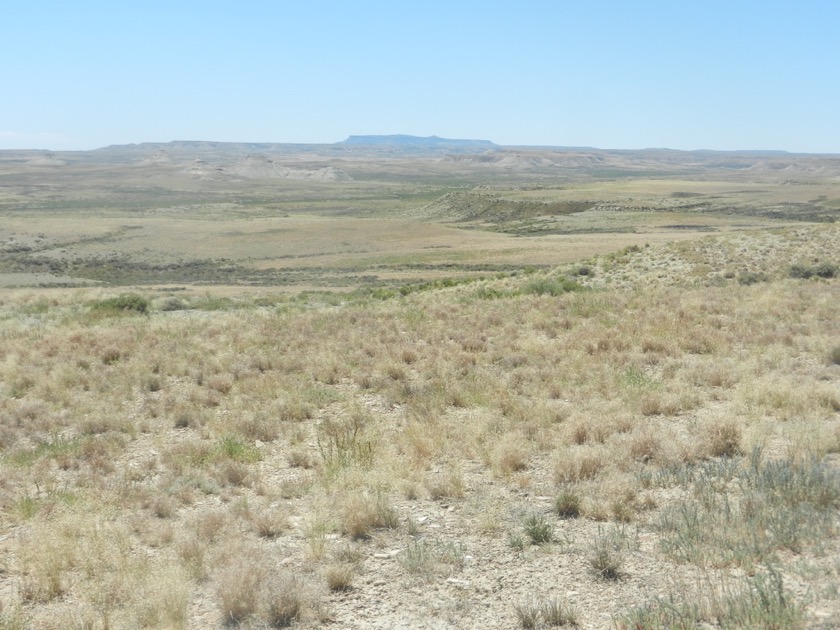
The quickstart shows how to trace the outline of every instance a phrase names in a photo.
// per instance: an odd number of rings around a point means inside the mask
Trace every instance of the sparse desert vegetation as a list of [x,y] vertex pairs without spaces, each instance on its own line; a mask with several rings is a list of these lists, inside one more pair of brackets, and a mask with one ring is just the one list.
[[[0,299],[0,628],[535,627],[629,628],[714,627],[828,628],[840,624],[840,359],[838,329],[840,234],[830,193],[801,216],[794,197],[837,188],[830,178],[784,188],[786,202],[764,207],[776,179],[733,182],[678,175],[601,181],[596,178],[537,186],[533,179],[558,166],[541,166],[504,190],[453,194],[454,181],[401,180],[406,164],[394,163],[379,196],[352,217],[338,212],[375,188],[358,169],[334,184],[287,182],[275,191],[281,211],[317,205],[323,227],[328,206],[343,227],[383,214],[392,195],[404,230],[426,234],[429,240],[401,252],[397,236],[372,230],[346,239],[397,239],[373,257],[315,249],[297,254],[330,261],[306,267],[308,291],[271,288],[271,277],[250,284],[255,268],[295,274],[264,252],[286,245],[281,233],[266,235],[269,186],[237,217],[216,206],[196,240],[223,229],[244,248],[257,237],[254,251],[235,262],[212,260],[192,282],[182,261],[175,287],[133,239],[139,228],[116,233],[68,189],[65,208],[35,209],[44,200],[3,193],[16,227],[2,258],[7,273],[32,273],[42,256],[71,262],[55,268],[75,286],[6,288]],[[117,248],[126,241],[131,273],[93,287],[91,247]],[[161,234],[178,226],[158,213],[177,204],[160,190],[131,221]],[[597,228],[670,223],[678,210],[681,223],[715,229],[637,231],[587,247]],[[575,221],[582,235],[533,235],[536,223]],[[607,210],[621,196],[645,197],[636,210]],[[728,212],[716,212],[710,196],[725,196]],[[218,188],[216,203],[229,203],[232,190]],[[444,205],[462,212],[442,225]],[[566,241],[578,249],[554,253]]]

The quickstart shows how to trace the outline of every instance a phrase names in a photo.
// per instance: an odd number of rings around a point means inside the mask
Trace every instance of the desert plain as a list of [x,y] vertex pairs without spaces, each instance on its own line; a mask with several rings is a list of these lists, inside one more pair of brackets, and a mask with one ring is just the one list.
[[840,156],[755,152],[607,151],[581,148],[515,147],[403,138],[361,138],[331,146],[182,142],[118,146],[84,152],[0,151],[0,629],[245,628],[837,628],[840,615]]

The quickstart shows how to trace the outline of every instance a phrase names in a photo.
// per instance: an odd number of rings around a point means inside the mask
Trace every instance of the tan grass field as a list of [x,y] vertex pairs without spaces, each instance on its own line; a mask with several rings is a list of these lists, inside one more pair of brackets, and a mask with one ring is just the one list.
[[[99,286],[0,288],[0,628],[548,628],[828,628],[840,626],[840,280],[840,226],[790,216],[661,209],[605,209],[535,217],[576,231],[514,236],[502,222],[413,220],[414,200],[389,219],[308,212],[269,217],[264,206],[233,218],[181,215],[18,211],[1,224],[7,274],[20,264],[34,274],[41,258],[105,264],[142,282],[111,285],[94,264],[74,266]],[[294,286],[242,282],[238,274],[159,283],[158,268],[181,260],[275,272],[307,271]],[[729,183],[633,181],[621,183],[623,194],[650,195],[663,203],[676,191],[734,195]],[[514,199],[550,193],[524,187],[506,192]],[[185,269],[210,274],[211,264]]]

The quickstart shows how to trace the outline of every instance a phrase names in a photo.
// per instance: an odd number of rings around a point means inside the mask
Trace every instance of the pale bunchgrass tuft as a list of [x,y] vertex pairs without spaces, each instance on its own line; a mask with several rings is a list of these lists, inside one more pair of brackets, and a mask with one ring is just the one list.
[[426,483],[426,486],[430,496],[434,500],[438,500],[458,498],[463,498],[465,494],[465,485],[463,477],[458,469],[451,469],[448,473],[435,475],[429,478]]
[[369,538],[375,529],[396,529],[399,525],[399,515],[392,506],[386,493],[382,491],[375,492],[355,492],[344,498],[341,515],[343,530],[347,535],[354,539],[364,539]]
[[311,603],[304,587],[298,579],[289,573],[282,573],[272,577],[263,587],[262,604],[262,618],[272,627],[281,628],[290,626],[303,615],[306,609]]
[[601,450],[584,447],[580,447],[580,451],[573,450],[567,451],[556,459],[554,471],[555,482],[561,485],[571,483],[593,479],[602,473],[607,464],[606,454]]
[[180,570],[168,569],[155,575],[154,579],[137,593],[138,602],[136,606],[139,619],[144,627],[164,627],[176,630],[185,630],[188,626],[188,606],[191,594],[190,582]]
[[262,554],[258,548],[244,548],[231,555],[227,565],[216,577],[216,587],[217,601],[223,618],[227,624],[241,625],[247,622],[265,623],[272,627],[287,627],[300,617],[310,604],[309,597],[304,586],[297,577],[287,572],[276,570],[268,557]]
[[7,605],[0,605],[0,630],[26,630],[31,627],[30,622],[19,603],[11,606]]
[[558,627],[569,626],[574,627],[578,626],[578,613],[576,608],[557,597],[548,599],[540,603],[540,615],[545,625],[549,627]]
[[540,608],[538,603],[534,601],[528,601],[514,605],[514,610],[521,629],[529,630],[537,628],[540,620]]
[[621,576],[621,570],[625,562],[626,541],[623,530],[612,528],[605,531],[599,527],[597,534],[593,538],[587,555],[590,566],[600,578],[608,580],[618,580]]
[[559,598],[553,597],[542,600],[532,599],[514,605],[514,611],[520,626],[524,629],[532,629],[540,627],[578,627],[578,613],[576,609]]
[[258,511],[250,516],[255,529],[259,536],[271,539],[276,538],[289,528],[289,523],[287,513],[285,510],[279,507],[272,507]]
[[353,581],[355,574],[355,569],[352,564],[340,563],[338,564],[332,564],[327,567],[325,571],[325,577],[328,588],[332,591],[347,591],[352,589]]
[[232,561],[216,578],[216,592],[219,608],[225,623],[238,624],[258,614],[261,604],[262,589],[268,580],[270,571],[265,561],[253,555],[249,557],[243,556]]
[[720,420],[709,423],[705,428],[705,448],[707,453],[713,457],[730,457],[742,454],[741,441],[742,443],[742,428],[738,421],[734,419],[729,419],[725,420]]

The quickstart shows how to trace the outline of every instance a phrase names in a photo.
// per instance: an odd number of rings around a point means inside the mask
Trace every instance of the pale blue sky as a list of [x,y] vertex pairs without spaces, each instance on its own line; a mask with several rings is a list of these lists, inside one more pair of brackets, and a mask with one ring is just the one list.
[[337,142],[352,134],[405,134],[488,139],[501,144],[587,146],[603,148],[758,149],[840,153],[840,0],[740,1],[689,0],[425,1],[178,1],[4,0],[0,6],[0,148],[90,149],[111,144],[179,140],[274,142]]

